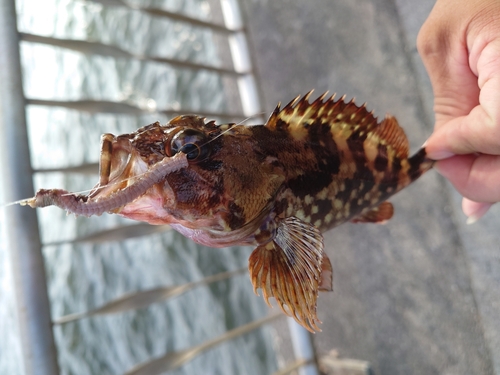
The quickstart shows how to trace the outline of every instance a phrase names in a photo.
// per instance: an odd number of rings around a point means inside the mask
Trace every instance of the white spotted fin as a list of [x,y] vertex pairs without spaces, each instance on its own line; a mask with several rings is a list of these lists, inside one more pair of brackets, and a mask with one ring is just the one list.
[[324,251],[323,238],[319,230],[311,224],[306,223],[295,217],[289,217],[279,222],[275,238],[271,241],[256,248],[251,255],[249,261],[250,276],[256,293],[258,288],[262,289],[264,300],[270,305],[269,298],[274,297],[285,314],[291,316],[300,324],[312,332],[320,330],[318,326],[319,320],[316,313],[316,304],[319,290],[332,291],[332,269],[330,261]]

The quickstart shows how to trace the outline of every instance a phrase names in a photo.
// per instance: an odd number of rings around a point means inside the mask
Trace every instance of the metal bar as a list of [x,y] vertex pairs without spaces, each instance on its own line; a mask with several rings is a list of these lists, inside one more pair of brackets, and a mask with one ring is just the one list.
[[314,347],[312,341],[311,333],[301,326],[291,318],[287,318],[288,326],[291,334],[292,344],[294,351],[295,357],[299,359],[302,358],[306,360],[309,364],[304,366],[299,369],[299,375],[319,375],[319,374]]
[[[248,116],[253,116],[260,113],[262,108],[258,94],[257,85],[254,75],[250,73],[246,73],[238,77],[237,82],[244,114]],[[237,72],[243,73],[248,72],[252,72],[252,64],[245,32],[242,31],[229,35],[229,44],[234,67]],[[221,0],[221,4],[225,23],[228,28],[243,29],[243,23],[237,0]]]
[[119,226],[111,229],[107,229],[84,236],[79,237],[72,239],[43,243],[44,246],[57,246],[63,244],[92,243],[96,244],[112,242],[124,241],[128,239],[151,235],[167,231],[172,228],[168,225],[153,225],[146,223],[138,223],[129,225]]
[[80,40],[62,39],[25,33],[20,33],[21,40],[28,42],[49,45],[63,48],[79,52],[88,55],[97,55],[109,57],[131,59],[161,63],[170,65],[177,68],[195,70],[204,70],[217,73],[222,75],[239,76],[249,73],[246,71],[236,71],[232,69],[223,68],[180,60],[168,58],[141,55],[132,53],[112,45],[108,45],[103,43]]
[[205,277],[204,279],[180,285],[162,287],[129,293],[110,301],[98,308],[81,313],[75,313],[63,316],[55,320],[53,324],[63,324],[89,317],[100,315],[114,314],[147,307],[152,304],[177,297],[199,286],[206,285],[233,277],[243,274],[247,272],[247,268],[245,267],[232,271],[228,271]]
[[81,111],[88,112],[93,114],[98,113],[127,114],[132,115],[139,115],[159,113],[169,116],[175,116],[180,114],[195,113],[200,116],[210,118],[216,117],[221,118],[226,118],[231,120],[240,119],[245,119],[249,117],[241,113],[233,113],[201,111],[189,109],[173,110],[162,109],[152,110],[145,108],[144,109],[134,105],[122,102],[117,102],[102,100],[83,100],[69,101],[51,100],[26,98],[26,104],[35,105],[61,107]]
[[106,6],[118,6],[140,11],[155,16],[164,17],[172,19],[176,21],[184,22],[194,26],[202,27],[211,29],[211,30],[223,33],[231,33],[240,30],[238,29],[233,29],[226,26],[210,22],[205,21],[195,18],[176,13],[171,12],[164,10],[160,8],[139,6],[134,4],[131,4],[121,0],[86,0],[93,2],[102,4]]
[[125,373],[125,375],[158,375],[168,371],[175,370],[191,360],[195,357],[203,352],[216,346],[224,342],[250,332],[276,319],[283,317],[281,313],[275,313],[259,320],[253,321],[249,323],[231,330],[216,338],[194,347],[182,350],[176,352],[168,353],[162,357],[146,362],[137,365]]
[[34,169],[33,173],[52,173],[56,172],[65,173],[76,173],[81,174],[98,175],[98,171],[99,165],[98,163],[89,163],[87,164],[83,164],[75,166],[67,167],[43,168],[38,169]]
[[[19,206],[12,206],[2,209],[3,221],[8,228],[5,232],[5,243],[9,253],[16,295],[16,303],[21,339],[24,370],[27,375],[53,375],[59,372],[50,316],[50,312],[43,256],[42,257],[36,212]],[[15,0],[0,0],[0,170],[1,180],[0,185],[1,201],[6,202],[15,201],[33,194],[33,187],[22,84],[19,48],[19,37],[17,32]]]

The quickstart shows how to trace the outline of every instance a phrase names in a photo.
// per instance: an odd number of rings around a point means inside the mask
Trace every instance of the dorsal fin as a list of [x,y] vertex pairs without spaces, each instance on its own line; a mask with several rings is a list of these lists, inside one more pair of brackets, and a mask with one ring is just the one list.
[[281,109],[279,103],[269,118],[265,126],[271,129],[285,129],[291,132],[303,132],[303,129],[318,123],[329,124],[333,133],[342,132],[347,134],[360,133],[373,140],[372,142],[390,145],[394,149],[397,156],[403,158],[408,158],[409,146],[405,133],[394,117],[387,115],[385,119],[380,122],[366,108],[366,103],[359,107],[354,103],[354,99],[346,103],[345,96],[335,101],[335,94],[325,101],[326,92],[310,104],[309,100],[312,90],[302,97],[298,96]]

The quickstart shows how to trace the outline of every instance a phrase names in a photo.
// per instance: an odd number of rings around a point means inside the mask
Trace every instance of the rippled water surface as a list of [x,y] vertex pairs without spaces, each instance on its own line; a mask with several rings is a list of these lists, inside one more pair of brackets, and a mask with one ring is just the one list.
[[[111,214],[89,219],[68,216],[59,209],[48,208],[38,211],[44,250],[53,318],[94,308],[124,293],[160,286],[181,284],[221,272],[246,266],[250,248],[212,249],[199,246],[172,231],[124,241],[99,244],[72,244],[65,241],[101,230],[132,223]],[[230,329],[264,316],[267,312],[262,300],[254,295],[247,274],[196,289],[174,299],[132,312],[86,319],[54,328],[62,374],[120,374],[138,363],[168,352],[184,349],[218,336]],[[56,100],[78,100],[82,99],[124,101],[143,108],[226,111],[228,102],[220,75],[211,72],[180,70],[165,64],[82,54],[51,46],[22,42],[21,51],[25,95],[29,98]],[[107,7],[94,2],[54,0],[50,1],[18,0],[18,27],[21,32],[59,38],[87,40],[109,44],[134,53],[182,59],[221,66],[214,32],[122,7]],[[67,109],[28,105],[27,112],[33,166],[38,169],[75,166],[84,163],[97,163],[101,133],[125,133],[157,120],[165,122],[168,118],[157,115],[139,116],[83,113]],[[172,374],[268,374],[276,368],[269,330],[264,327],[203,354]],[[21,375],[20,348],[14,314],[12,283],[5,250],[0,243],[0,374]],[[35,187],[62,187],[74,191],[90,189],[97,180],[97,175],[45,173],[35,175]],[[208,2],[199,0],[179,1],[139,2],[210,21],[212,9]]]

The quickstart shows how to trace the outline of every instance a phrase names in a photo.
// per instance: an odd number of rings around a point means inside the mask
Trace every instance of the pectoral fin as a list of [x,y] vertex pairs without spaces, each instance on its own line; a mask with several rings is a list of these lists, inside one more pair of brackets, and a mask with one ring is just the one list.
[[351,222],[356,223],[384,223],[388,220],[392,218],[394,211],[393,205],[389,202],[386,201],[381,203],[380,205],[365,212],[351,220]]
[[249,258],[249,269],[252,282],[256,293],[258,288],[262,288],[264,300],[269,304],[269,298],[274,297],[285,314],[291,316],[300,324],[312,332],[320,330],[317,324],[321,323],[317,317],[316,310],[316,303],[319,290],[331,290],[332,271],[330,262],[323,249],[323,237],[317,228],[294,217],[290,217],[280,222],[274,240],[255,249]]

